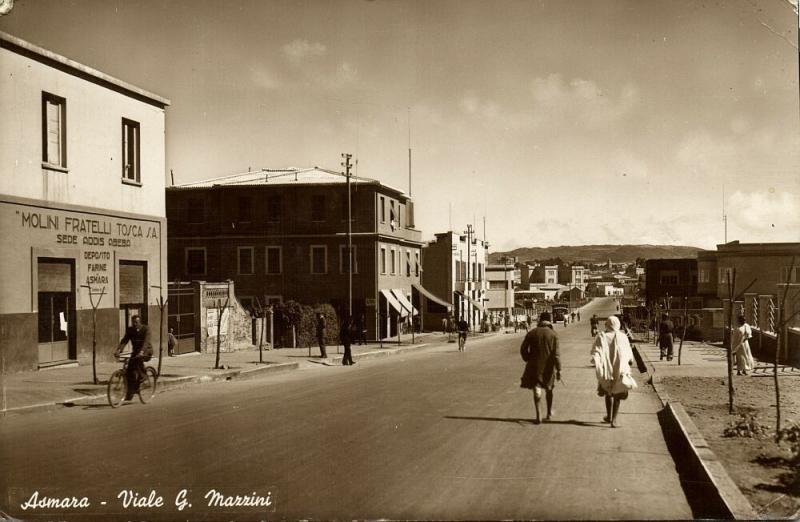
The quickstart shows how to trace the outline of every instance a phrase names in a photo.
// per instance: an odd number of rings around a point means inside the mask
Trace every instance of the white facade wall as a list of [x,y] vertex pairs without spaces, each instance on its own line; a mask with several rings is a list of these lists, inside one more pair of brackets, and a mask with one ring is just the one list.
[[[165,217],[165,112],[163,108],[108,88],[4,47],[0,47],[0,114],[2,118],[0,129],[0,194],[67,204],[160,217]],[[43,91],[66,99],[66,132],[67,172],[42,168],[42,95]],[[140,123],[140,160],[141,186],[122,184],[122,117]]]

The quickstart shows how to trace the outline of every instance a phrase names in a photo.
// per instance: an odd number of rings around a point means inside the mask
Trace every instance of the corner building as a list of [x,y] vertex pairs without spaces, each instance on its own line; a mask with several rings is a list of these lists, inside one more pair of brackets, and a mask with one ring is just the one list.
[[[167,188],[167,214],[170,226],[169,253],[169,280],[234,280],[237,299],[245,307],[295,300],[309,305],[329,303],[341,314],[346,313],[348,305],[347,208],[347,178],[341,173],[314,167],[256,171],[175,186]],[[413,201],[403,192],[373,179],[351,176],[351,198],[353,261],[353,317],[363,323],[370,339],[396,336],[398,327],[420,313],[412,303],[412,288],[420,282],[421,233],[414,225]]]
[[157,300],[162,286],[166,298],[166,223],[164,205],[166,99],[0,31],[0,112],[2,119],[0,131],[0,351],[7,371],[33,370],[47,366],[90,361],[92,352],[93,301],[97,306],[97,359],[109,360],[132,315],[141,315],[147,323],[159,324]]

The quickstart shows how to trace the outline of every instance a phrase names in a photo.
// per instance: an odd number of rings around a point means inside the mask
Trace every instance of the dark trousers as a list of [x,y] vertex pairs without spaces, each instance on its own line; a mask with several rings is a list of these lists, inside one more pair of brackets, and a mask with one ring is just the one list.
[[134,394],[138,393],[141,379],[144,372],[144,361],[140,358],[136,357],[130,359],[127,367],[126,378],[128,387],[127,398],[131,398]]
[[664,357],[673,358],[673,336],[670,332],[669,334],[661,334],[659,339],[660,357]]
[[318,339],[319,346],[322,359],[323,358],[327,358],[326,349],[324,338],[325,337],[319,336]]
[[343,365],[350,365],[354,364],[352,357],[351,349],[351,345],[348,341],[348,343],[343,343],[344,349],[344,354],[342,362]]

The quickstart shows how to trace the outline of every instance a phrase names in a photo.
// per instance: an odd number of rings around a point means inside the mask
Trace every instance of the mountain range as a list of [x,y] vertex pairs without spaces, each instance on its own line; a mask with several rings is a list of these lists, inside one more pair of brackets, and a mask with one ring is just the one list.
[[503,256],[516,257],[519,262],[559,258],[568,263],[583,261],[595,263],[603,263],[611,259],[612,262],[633,262],[638,258],[650,259],[665,258],[695,258],[698,251],[702,251],[704,249],[688,246],[658,245],[583,245],[579,246],[533,247],[524,247],[505,252],[494,252],[489,254],[489,263],[501,263]]

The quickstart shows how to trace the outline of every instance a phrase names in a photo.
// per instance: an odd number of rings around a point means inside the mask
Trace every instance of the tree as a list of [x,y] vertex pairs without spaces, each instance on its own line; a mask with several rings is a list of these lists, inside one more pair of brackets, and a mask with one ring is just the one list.
[[291,329],[292,335],[292,346],[293,348],[297,347],[297,327],[300,325],[303,318],[303,305],[294,300],[290,300],[279,304],[275,308],[275,313],[278,320],[284,327]]
[[727,344],[727,360],[729,403],[729,414],[734,414],[734,400],[733,371],[733,356],[732,335],[731,335],[733,319],[733,312],[736,301],[738,301],[756,281],[756,279],[752,280],[742,292],[736,293],[736,269],[726,272],[729,302],[729,306],[725,331],[728,337]]
[[[797,317],[800,311],[794,311],[787,317],[785,310],[789,289],[789,282],[792,278],[792,274],[795,268],[795,258],[793,257],[788,271],[786,280],[779,282],[779,287],[784,287],[779,306],[779,316],[776,328],[776,343],[775,354],[773,362],[773,377],[775,390],[776,414],[776,438],[780,438],[781,426],[781,422],[780,389],[778,375],[778,369],[781,347],[787,340],[787,335],[786,328],[796,316]],[[798,295],[793,296],[793,310],[797,307]]]

